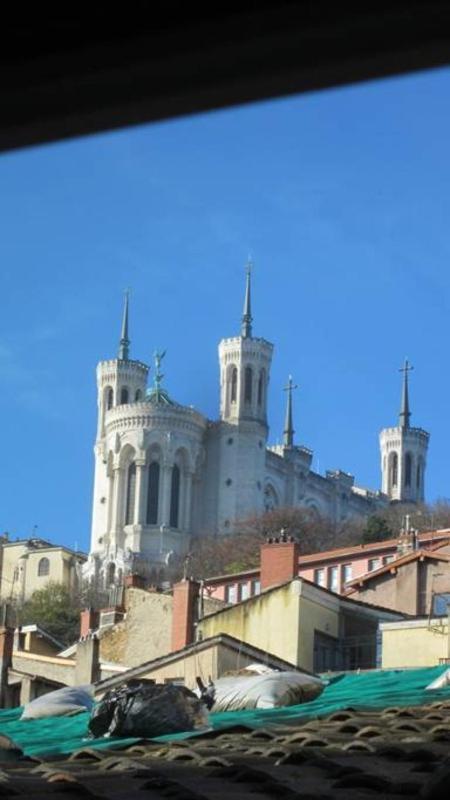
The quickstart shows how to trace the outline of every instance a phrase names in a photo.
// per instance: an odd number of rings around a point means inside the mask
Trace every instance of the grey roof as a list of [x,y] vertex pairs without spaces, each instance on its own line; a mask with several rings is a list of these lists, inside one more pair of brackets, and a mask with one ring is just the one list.
[[179,406],[176,402],[171,399],[167,391],[159,386],[155,386],[148,390],[147,389],[146,401],[154,405],[173,406]]

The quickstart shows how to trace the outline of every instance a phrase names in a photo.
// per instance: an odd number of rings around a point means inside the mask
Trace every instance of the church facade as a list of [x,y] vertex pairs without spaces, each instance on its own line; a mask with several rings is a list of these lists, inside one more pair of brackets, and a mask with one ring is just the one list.
[[366,516],[385,506],[391,500],[423,500],[428,433],[410,427],[407,389],[408,371],[404,373],[405,386],[399,427],[385,429],[381,435],[383,491],[373,491],[357,486],[353,476],[340,470],[327,471],[324,476],[312,470],[312,451],[294,442],[291,377],[288,381],[285,426],[282,445],[268,444],[267,400],[273,345],[264,339],[253,336],[251,305],[251,276],[248,268],[240,334],[219,342],[220,390],[220,419],[211,421],[194,408],[177,404],[162,385],[161,363],[165,353],[156,353],[153,388],[147,389],[149,366],[131,358],[128,330],[128,300],[126,296],[118,357],[97,364],[98,413],[91,543],[85,576],[100,576],[106,585],[144,564],[162,566],[187,552],[191,535],[225,534],[235,531],[241,521],[275,507],[304,506],[337,522],[353,515]]

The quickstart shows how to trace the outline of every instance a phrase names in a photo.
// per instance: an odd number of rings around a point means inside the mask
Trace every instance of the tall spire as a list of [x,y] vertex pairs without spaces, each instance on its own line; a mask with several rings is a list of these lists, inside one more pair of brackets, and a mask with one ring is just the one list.
[[288,384],[283,389],[287,392],[287,399],[285,421],[285,425],[283,433],[283,443],[285,447],[292,447],[294,443],[293,415],[292,404],[292,391],[298,387],[293,384],[292,377],[293,376],[289,375]]
[[129,351],[130,341],[128,337],[128,328],[129,294],[129,290],[125,291],[124,307],[122,323],[121,336],[118,355],[119,360],[129,360]]
[[249,256],[247,263],[246,270],[246,287],[243,311],[241,333],[242,338],[251,338],[252,334],[251,296],[251,274],[252,262]]
[[410,417],[411,415],[409,408],[408,376],[408,372],[412,370],[413,366],[409,364],[408,359],[405,359],[404,366],[398,371],[403,372],[403,382],[402,393],[401,408],[399,416],[399,423],[402,428],[409,428]]

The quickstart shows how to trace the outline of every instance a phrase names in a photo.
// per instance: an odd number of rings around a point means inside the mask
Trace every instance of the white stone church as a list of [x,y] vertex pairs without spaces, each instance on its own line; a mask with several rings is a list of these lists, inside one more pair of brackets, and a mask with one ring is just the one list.
[[220,389],[220,418],[211,421],[192,407],[178,404],[162,385],[161,362],[165,353],[156,354],[153,387],[147,388],[149,366],[131,358],[128,331],[128,300],[126,296],[118,357],[97,364],[98,410],[91,547],[85,575],[102,577],[106,585],[142,564],[160,566],[187,552],[191,535],[223,534],[235,531],[240,521],[278,506],[303,506],[336,522],[353,515],[369,515],[392,500],[423,501],[428,434],[409,425],[408,375],[409,365],[405,364],[399,425],[381,431],[382,491],[373,491],[357,486],[352,475],[336,469],[321,475],[311,469],[313,451],[294,443],[291,378],[288,383],[285,426],[282,445],[268,445],[267,394],[274,345],[252,334],[251,275],[248,267],[241,333],[219,343]]

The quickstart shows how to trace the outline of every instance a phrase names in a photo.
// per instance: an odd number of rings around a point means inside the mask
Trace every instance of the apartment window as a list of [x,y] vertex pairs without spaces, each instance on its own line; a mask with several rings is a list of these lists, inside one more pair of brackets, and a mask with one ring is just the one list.
[[248,582],[244,583],[239,584],[238,595],[239,600],[245,600],[249,598],[250,596],[250,587]]
[[237,602],[237,589],[236,585],[230,585],[225,588],[225,601],[228,603],[232,604]]
[[338,566],[334,566],[329,568],[328,581],[328,588],[332,591],[337,593],[339,589],[338,576]]
[[382,560],[383,561],[383,565],[386,565],[390,563],[394,560],[394,555],[386,555],[388,556],[384,556]]
[[259,595],[261,591],[261,585],[260,580],[253,580],[252,583],[252,591],[251,589],[252,596],[257,595]]
[[326,586],[325,575],[325,569],[317,569],[315,570],[314,571],[314,583],[315,583],[320,586],[324,587]]
[[450,603],[450,593],[440,593],[433,596],[433,614],[436,616],[443,616],[447,615],[449,611],[448,606]]
[[353,575],[352,574],[353,570],[352,569],[352,565],[350,564],[344,564],[342,568],[343,578],[343,582],[344,584],[352,580]]
[[331,670],[335,670],[339,667],[340,653],[339,641],[333,637],[316,630],[315,629],[314,634],[313,667],[314,672],[322,672]]
[[379,569],[381,565],[380,560],[379,558],[375,558],[373,559],[369,559],[368,564],[368,572],[373,571]]

